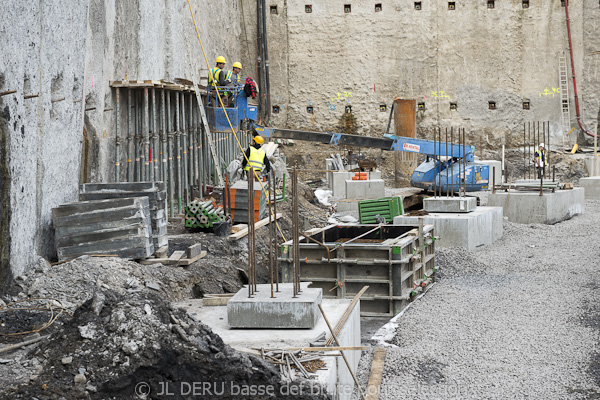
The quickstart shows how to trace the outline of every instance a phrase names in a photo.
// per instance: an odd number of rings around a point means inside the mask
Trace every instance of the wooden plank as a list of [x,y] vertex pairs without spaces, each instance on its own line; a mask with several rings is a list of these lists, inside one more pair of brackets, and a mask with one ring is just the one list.
[[236,233],[242,230],[247,228],[247,224],[236,224],[238,225],[233,225],[231,230],[233,235],[235,233]]
[[168,249],[168,245],[166,245],[161,247],[155,252],[156,259],[157,258],[166,258]]
[[143,265],[149,265],[158,263],[165,264],[165,265],[169,263],[169,258],[150,258],[146,259],[140,260],[138,262]]
[[185,255],[185,251],[175,251],[168,259],[168,263],[171,264],[178,264],[181,258]]
[[[245,227],[247,228],[241,230],[236,233],[229,236],[230,241],[231,240],[238,240],[244,237],[248,234],[248,227]],[[267,217],[255,223],[255,229],[259,228],[263,226],[268,225],[269,221],[269,218]],[[274,219],[278,219],[282,217],[282,213],[277,213],[276,218]]]
[[374,356],[372,361],[371,370],[366,392],[367,392],[366,399],[369,400],[378,400],[380,391],[380,387],[382,379],[382,375],[384,367],[387,349],[385,348],[376,348],[374,352]]
[[178,265],[186,266],[190,265],[195,262],[202,258],[204,258],[207,254],[207,252],[206,251],[202,251],[201,253],[192,258],[188,258],[179,260]]

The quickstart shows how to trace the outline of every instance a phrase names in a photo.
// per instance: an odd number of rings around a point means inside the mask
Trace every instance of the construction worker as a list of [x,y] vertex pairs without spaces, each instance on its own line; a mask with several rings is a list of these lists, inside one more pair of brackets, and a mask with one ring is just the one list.
[[[233,65],[233,70],[229,70],[226,75],[225,80],[225,84],[228,86],[237,86],[241,85],[242,81],[241,73],[242,65],[240,62],[235,62]],[[227,100],[226,102],[227,106],[231,106],[233,102],[234,92],[224,92],[224,95]]]
[[216,60],[216,67],[211,68],[208,78],[208,83],[210,88],[215,89],[215,86],[225,86],[226,82],[224,74],[222,74],[222,71],[225,66],[226,62],[225,58],[223,56],[219,56]]
[[253,138],[253,142],[251,146],[245,152],[246,156],[243,160],[241,166],[242,168],[248,176],[252,175],[251,166],[260,176],[260,174],[264,167],[267,177],[271,168],[269,160],[265,152],[261,147],[264,142],[263,136],[258,135]]
[[539,149],[535,151],[535,157],[534,161],[537,171],[538,179],[541,179],[545,174],[545,168],[548,164],[547,152],[545,149],[545,144],[540,142]]

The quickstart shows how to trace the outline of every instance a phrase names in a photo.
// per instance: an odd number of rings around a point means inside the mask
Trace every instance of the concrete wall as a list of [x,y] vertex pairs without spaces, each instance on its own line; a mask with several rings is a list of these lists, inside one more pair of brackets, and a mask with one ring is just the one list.
[[[456,10],[449,10],[446,0],[424,0],[420,11],[415,10],[413,0],[314,0],[302,2],[272,0],[266,5],[278,5],[278,14],[268,14],[270,68],[273,105],[280,105],[281,112],[272,116],[273,126],[321,130],[343,129],[344,105],[351,105],[358,133],[379,135],[387,125],[388,113],[379,111],[381,103],[390,107],[395,97],[416,99],[425,103],[425,110],[418,113],[419,136],[426,136],[433,126],[463,126],[477,146],[481,135],[484,145],[519,144],[524,121],[550,121],[551,133],[557,143],[561,128],[560,97],[551,90],[558,87],[558,56],[568,50],[565,11],[558,0],[530,0],[530,8],[522,9],[522,0],[496,0],[494,10],[487,9],[487,0],[456,0]],[[600,23],[598,2],[594,0],[571,1],[570,9],[576,66],[586,121],[595,120],[599,111],[597,70],[600,63],[600,54],[590,54],[599,49]],[[256,43],[255,2],[244,0],[249,54],[255,54]],[[496,101],[497,110],[488,110],[488,101]],[[523,110],[523,100],[531,101],[531,110]],[[344,4],[351,4],[352,13],[344,13]],[[305,13],[305,4],[312,4],[312,14]],[[451,111],[449,102],[457,102],[458,110]],[[305,107],[314,106],[315,115],[308,114]],[[375,3],[382,3],[382,12],[375,12]],[[571,123],[575,124],[574,101]]]
[[[114,94],[109,85],[110,80],[189,78],[193,59],[196,68],[207,71],[186,0],[133,0],[129,1],[105,0],[44,0],[24,2],[13,0],[4,0],[2,4],[3,16],[0,22],[0,93],[14,89],[17,93],[0,96],[0,290],[15,276],[23,273],[39,255],[49,258],[55,257],[54,239],[50,221],[52,206],[77,200],[79,181],[106,182],[114,180],[114,151],[115,135]],[[193,0],[192,4],[199,31],[212,66],[217,55],[224,55],[231,64],[240,57],[241,45],[240,5],[238,0]],[[39,92],[39,97],[23,98]]]
[[60,2],[56,1],[25,2],[5,0],[2,7],[4,15],[0,21],[0,92],[17,91],[0,97],[0,139],[2,149],[0,156],[0,288],[5,287],[11,276],[21,274],[26,266],[34,262],[38,253],[52,253],[53,237],[50,231],[50,207],[76,198],[78,183],[80,145],[82,122],[82,96],[86,39],[87,1]]

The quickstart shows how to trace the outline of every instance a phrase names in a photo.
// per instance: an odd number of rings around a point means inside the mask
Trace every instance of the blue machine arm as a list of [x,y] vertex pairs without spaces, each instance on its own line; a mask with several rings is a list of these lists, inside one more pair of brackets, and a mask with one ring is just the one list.
[[390,150],[399,151],[411,152],[423,154],[432,157],[435,155],[442,156],[450,156],[459,159],[463,159],[468,162],[474,161],[474,153],[475,149],[473,145],[460,146],[456,144],[441,142],[437,142],[430,140],[411,138],[387,134],[383,137],[394,140],[390,149]]

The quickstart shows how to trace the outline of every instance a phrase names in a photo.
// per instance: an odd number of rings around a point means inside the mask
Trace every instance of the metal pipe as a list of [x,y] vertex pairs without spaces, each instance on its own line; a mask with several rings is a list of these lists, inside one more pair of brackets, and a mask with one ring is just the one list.
[[568,38],[571,65],[573,84],[575,105],[576,107],[576,118],[579,126],[583,132],[589,136],[595,137],[596,135],[589,132],[584,128],[581,120],[581,116],[577,88],[575,68],[574,62],[570,23],[568,4],[568,0],[565,0],[564,4],[565,4],[566,19]]
[[120,182],[120,88],[117,87],[115,95],[116,99],[116,117],[115,115],[116,123],[116,130],[115,153],[115,182]]
[[141,124],[140,99],[136,98],[139,96],[134,96],[136,97],[135,106],[135,136],[134,140],[135,162],[135,178],[136,182],[141,181],[141,170],[142,170],[140,154],[141,132],[142,131]]
[[441,132],[441,127],[438,127],[438,135],[439,139],[438,143],[439,167],[440,170],[438,174],[436,174],[436,180],[439,176],[439,196],[442,197],[441,177],[441,144],[442,142],[441,137],[442,139]]
[[528,179],[531,180],[531,121],[529,121],[528,124],[528,137],[527,144],[528,170]]
[[148,181],[150,177],[150,168],[151,166],[149,158],[150,150],[149,125],[149,93],[148,88],[144,88],[144,96],[143,113],[144,117],[143,124],[143,132],[144,144],[143,157],[144,163],[143,180]]
[[[279,249],[278,240],[278,236],[276,233],[273,238],[274,244],[274,256],[273,254],[274,259],[276,290],[276,292],[279,292],[279,268],[278,253]],[[277,212],[276,189],[276,177],[274,168],[271,168],[271,179],[273,183],[273,214],[276,218]],[[285,180],[283,184],[285,185]]]
[[161,95],[161,132],[160,136],[161,144],[161,150],[160,154],[161,160],[161,176],[163,181],[165,185],[165,189],[168,191],[168,172],[167,158],[168,158],[166,145],[167,141],[166,118],[165,90],[164,89],[160,91]]
[[160,181],[159,160],[160,153],[159,149],[158,130],[157,108],[156,93],[156,89],[152,87],[152,100],[153,122],[153,148],[152,152],[153,156],[152,160],[153,164],[153,172],[152,181]]
[[133,175],[132,152],[132,141],[133,137],[132,124],[132,111],[131,113],[132,107],[132,89],[128,88],[127,90],[128,96],[128,125],[127,148],[127,181],[132,183],[133,179]]
[[523,149],[523,160],[524,166],[523,175],[523,179],[525,179],[526,163],[526,125],[524,121],[523,141],[524,139],[523,144],[524,148]]
[[[550,148],[551,144],[550,133],[550,128],[549,130],[550,124],[548,120],[546,124],[547,130],[547,138],[546,145],[547,155],[546,153],[547,161],[548,165],[550,165]],[[546,178],[549,178],[550,172],[548,169],[548,177]]]
[[180,127],[182,134],[182,152],[183,156],[182,165],[182,174],[183,194],[184,202],[189,204],[189,193],[188,170],[188,160],[187,143],[188,133],[186,123],[186,121],[185,92],[180,92],[181,100],[181,114]]
[[182,213],[182,189],[181,158],[181,142],[180,119],[180,104],[179,93],[175,91],[175,97],[176,101],[175,108],[175,134],[176,144],[175,144],[177,180],[177,204],[178,214]]
[[167,122],[167,134],[168,166],[169,197],[169,204],[170,216],[173,217],[174,215],[174,198],[175,184],[174,179],[173,138],[173,127],[171,113],[171,94],[169,91],[166,95],[166,102],[167,110],[166,108]]
[[[191,188],[196,184],[195,175],[196,167],[195,141],[196,133],[194,127],[194,110],[193,106],[194,98],[190,93],[190,97],[188,102],[189,106],[188,118],[189,134],[189,144],[188,149],[190,162],[189,165],[189,183]],[[193,193],[192,188],[192,197],[193,199]]]
[[265,108],[266,108],[265,116],[267,123],[270,119],[271,111],[270,84],[269,57],[268,54],[268,37],[266,21],[266,0],[262,0],[263,12],[262,20],[263,26],[263,60],[264,64],[265,88],[266,104]]

